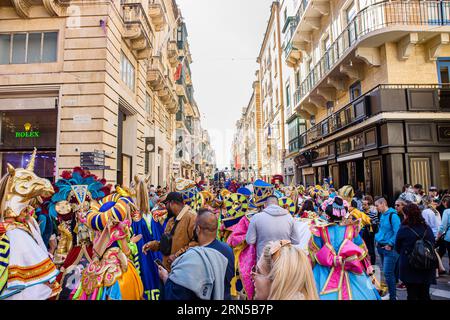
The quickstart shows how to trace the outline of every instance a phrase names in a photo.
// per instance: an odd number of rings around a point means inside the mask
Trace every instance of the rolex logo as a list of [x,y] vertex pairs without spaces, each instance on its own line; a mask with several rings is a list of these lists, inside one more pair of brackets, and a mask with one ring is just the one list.
[[23,125],[24,127],[24,131],[19,131],[15,132],[15,137],[18,138],[39,138],[40,136],[40,131],[32,131],[32,127],[31,123],[27,122]]

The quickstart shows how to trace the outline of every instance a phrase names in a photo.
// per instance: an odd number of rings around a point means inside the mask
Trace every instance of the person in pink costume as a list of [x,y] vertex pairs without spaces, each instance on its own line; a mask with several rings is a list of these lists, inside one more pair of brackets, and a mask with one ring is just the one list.
[[227,242],[233,249],[235,257],[235,276],[232,281],[231,294],[233,296],[237,296],[242,291],[248,300],[252,300],[254,295],[254,285],[251,276],[251,270],[256,264],[256,245],[248,245],[245,240],[247,231],[250,223],[249,217],[246,215],[241,218],[239,222],[228,229],[232,232],[228,238]]

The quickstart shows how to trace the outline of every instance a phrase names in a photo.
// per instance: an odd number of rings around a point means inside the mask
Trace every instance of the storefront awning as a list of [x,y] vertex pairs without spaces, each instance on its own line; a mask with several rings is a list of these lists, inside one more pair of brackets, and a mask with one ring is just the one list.
[[360,153],[354,154],[346,156],[336,158],[338,162],[342,162],[351,160],[356,159],[363,158],[363,154],[362,152]]

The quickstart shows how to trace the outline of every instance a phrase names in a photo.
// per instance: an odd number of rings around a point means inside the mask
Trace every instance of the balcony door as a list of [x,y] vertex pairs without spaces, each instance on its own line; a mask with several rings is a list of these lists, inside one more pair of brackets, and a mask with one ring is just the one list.
[[355,18],[357,14],[357,10],[355,2],[352,2],[347,8],[345,11],[346,15],[346,21],[348,25],[348,42],[349,46],[353,45],[357,38],[357,23]]
[[450,57],[446,58],[439,58],[437,62],[439,84],[449,84],[450,82]]

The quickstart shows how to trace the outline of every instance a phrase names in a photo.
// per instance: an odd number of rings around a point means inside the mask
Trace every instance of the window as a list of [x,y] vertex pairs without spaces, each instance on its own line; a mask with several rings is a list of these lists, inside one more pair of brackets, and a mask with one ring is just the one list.
[[278,65],[277,58],[275,58],[274,61],[274,65],[275,75],[274,73],[276,79],[277,76],[278,70]]
[[323,46],[325,61],[325,67],[326,71],[330,69],[331,64],[330,57],[330,52],[328,51],[331,45],[331,43],[330,36],[328,35],[324,38],[323,42]]
[[298,70],[297,72],[296,70],[295,77],[295,83],[297,89],[300,85],[300,70]]
[[123,52],[122,51],[121,58],[121,78],[124,83],[133,91],[135,90],[135,70],[129,59],[127,58]]
[[277,87],[275,94],[276,96],[275,95],[276,106],[278,109],[279,105],[279,92]]
[[334,103],[333,101],[327,101],[326,105],[327,109],[327,116],[329,116],[333,113]]
[[354,19],[356,16],[356,9],[355,2],[352,2],[346,10],[346,22],[348,25],[348,29],[349,45],[352,45],[355,41],[357,37],[356,31],[357,33],[356,24],[356,19]]
[[57,42],[58,32],[34,32],[31,33],[0,34],[0,64],[19,64],[42,63],[57,62]]
[[287,20],[288,16],[287,15],[287,8],[285,8],[284,13],[284,20],[283,24],[285,24]]
[[450,83],[450,58],[439,58],[437,62],[438,70],[438,75],[439,83],[442,84],[446,84]]
[[151,98],[149,94],[147,92],[146,97],[146,103],[145,107],[147,115],[151,115],[152,112],[151,107]]
[[290,84],[287,84],[286,87],[286,104],[287,108],[289,108],[291,104],[291,99]]
[[350,97],[350,101],[352,101],[361,96],[361,84],[359,80],[352,85],[351,86],[349,90]]

